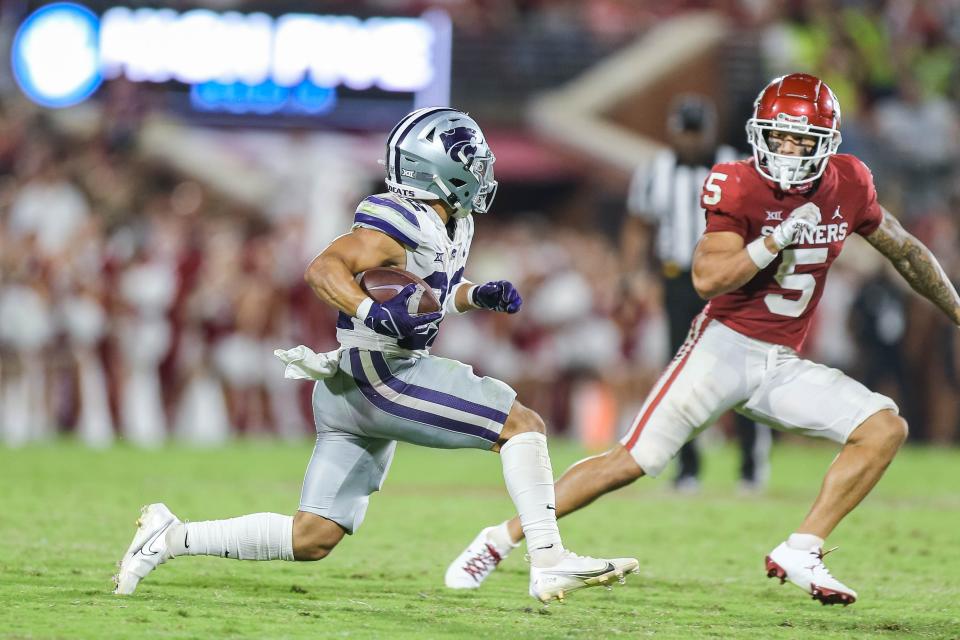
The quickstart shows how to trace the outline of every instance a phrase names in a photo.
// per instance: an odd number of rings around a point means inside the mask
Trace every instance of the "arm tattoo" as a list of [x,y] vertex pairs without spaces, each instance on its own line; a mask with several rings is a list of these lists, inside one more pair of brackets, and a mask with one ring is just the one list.
[[884,218],[879,228],[867,237],[868,242],[887,258],[910,285],[916,291],[938,306],[956,324],[960,324],[960,298],[954,286],[928,248],[904,229],[900,224],[888,211],[884,210]]

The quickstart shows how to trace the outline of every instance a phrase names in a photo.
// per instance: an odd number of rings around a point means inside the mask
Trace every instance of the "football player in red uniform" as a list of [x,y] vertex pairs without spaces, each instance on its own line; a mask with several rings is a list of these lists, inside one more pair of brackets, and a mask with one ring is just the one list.
[[[767,574],[795,584],[824,604],[851,604],[857,593],[830,575],[823,562],[824,540],[875,485],[907,436],[907,426],[891,399],[873,392],[840,371],[800,358],[797,353],[808,331],[830,267],[850,233],[858,233],[887,258],[916,291],[938,306],[954,323],[960,325],[960,296],[929,250],[878,204],[871,173],[859,159],[839,153],[841,112],[836,97],[825,83],[811,75],[793,74],[773,80],[758,96],[747,130],[754,158],[714,166],[703,187],[702,201],[707,217],[706,229],[695,253],[692,272],[695,289],[709,303],[693,323],[687,340],[649,394],[628,434],[610,452],[575,463],[556,483],[557,516],[565,515],[645,475],[658,476],[684,443],[730,408],[777,428],[833,440],[843,446],[828,471],[813,507],[792,534],[765,558]],[[448,585],[464,562],[492,547],[499,561],[521,538],[517,519],[483,530],[471,546],[448,569]],[[474,577],[475,587],[497,566],[491,562],[489,571]]]

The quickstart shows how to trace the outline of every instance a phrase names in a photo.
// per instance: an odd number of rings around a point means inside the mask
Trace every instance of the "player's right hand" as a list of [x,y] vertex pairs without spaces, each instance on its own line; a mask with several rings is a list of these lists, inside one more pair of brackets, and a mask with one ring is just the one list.
[[374,302],[363,320],[364,325],[379,334],[398,339],[426,333],[437,328],[435,324],[442,316],[441,312],[415,314],[411,312],[411,306],[415,310],[418,304],[422,289],[420,289],[420,295],[416,295],[419,287],[415,284],[409,284],[400,291],[397,295],[383,303]]
[[802,230],[815,228],[821,222],[821,214],[818,206],[812,202],[808,202],[793,210],[785,221],[776,227],[771,235],[778,248],[782,250],[786,247],[795,243]]

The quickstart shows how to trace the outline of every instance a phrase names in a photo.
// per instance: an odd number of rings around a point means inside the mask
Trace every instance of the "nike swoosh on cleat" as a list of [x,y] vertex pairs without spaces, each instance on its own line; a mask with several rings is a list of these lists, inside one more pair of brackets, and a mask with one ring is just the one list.
[[190,546],[188,542],[188,533],[185,529],[184,538],[184,548],[189,550]]
[[141,553],[150,556],[157,555],[159,552],[152,549],[152,544],[158,539],[160,535],[164,534],[166,530],[173,521],[169,521],[165,526],[160,527],[156,533],[142,545],[131,554],[131,556]]
[[612,563],[608,562],[605,568],[591,572],[557,574],[560,575],[565,575],[583,579],[587,579],[601,576],[607,573],[615,571],[616,567]]
[[164,527],[145,545],[147,551],[151,552],[149,554],[142,550],[143,555],[156,555],[160,553],[160,551],[155,550],[152,545],[163,535],[168,527]]
[[549,510],[553,510],[556,511],[556,507],[553,505],[548,505],[545,507]]

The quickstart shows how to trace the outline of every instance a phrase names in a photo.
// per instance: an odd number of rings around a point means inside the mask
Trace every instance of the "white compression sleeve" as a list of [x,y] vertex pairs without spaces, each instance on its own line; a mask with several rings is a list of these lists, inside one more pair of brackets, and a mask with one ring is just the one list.
[[182,555],[210,555],[243,560],[294,560],[292,544],[293,517],[272,513],[256,513],[231,519],[183,523],[171,527],[166,536],[169,550],[174,557]]
[[532,564],[538,567],[553,566],[564,553],[556,518],[553,474],[545,435],[534,432],[525,432],[510,438],[500,451],[506,486],[518,512]]

